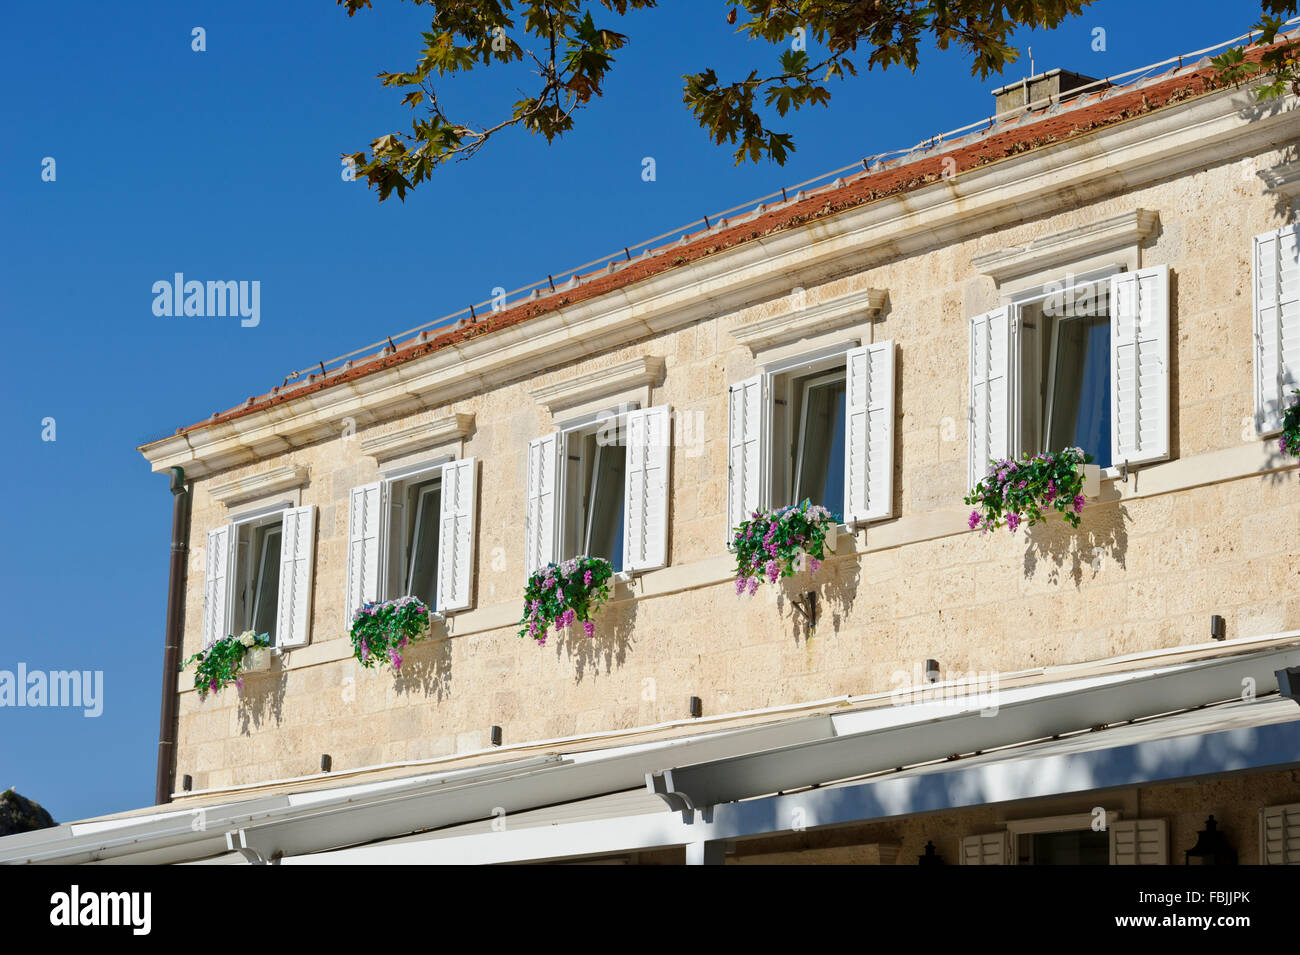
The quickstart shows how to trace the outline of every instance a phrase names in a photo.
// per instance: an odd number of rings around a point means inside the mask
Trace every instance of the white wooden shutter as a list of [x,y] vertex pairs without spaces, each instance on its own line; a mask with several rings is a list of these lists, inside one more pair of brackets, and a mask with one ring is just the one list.
[[476,459],[471,457],[444,464],[441,471],[440,520],[437,590],[437,610],[447,612],[468,609],[472,604],[472,594],[476,505]]
[[1262,808],[1259,814],[1259,864],[1270,865],[1300,865],[1300,804],[1289,804]]
[[1006,831],[963,837],[961,845],[961,865],[1009,865],[1009,837]]
[[1163,266],[1112,275],[1110,289],[1111,342],[1111,421],[1112,463],[1117,466],[1126,461],[1132,464],[1166,459],[1169,454],[1169,373],[1168,266]]
[[1168,837],[1166,820],[1135,819],[1112,821],[1108,827],[1110,846],[1110,865],[1168,865]]
[[562,443],[560,431],[530,441],[528,451],[527,495],[525,520],[526,572],[530,575],[555,559],[558,503],[557,486],[560,450]]
[[631,571],[647,571],[665,566],[667,561],[668,502],[670,458],[671,416],[669,405],[629,411],[626,417],[627,448],[626,453],[623,569]]
[[227,617],[229,601],[229,590],[228,586],[231,526],[227,525],[208,532],[207,539],[203,627],[203,647],[207,647],[217,640],[227,636]]
[[352,488],[350,493],[345,612],[349,622],[357,609],[366,603],[379,599],[380,558],[382,536],[384,491],[381,481],[371,484]]
[[730,544],[736,527],[748,519],[761,504],[763,445],[764,395],[764,376],[759,375],[729,386],[728,436],[727,543]]
[[315,531],[315,506],[286,509],[283,513],[281,539],[281,558],[275,643],[278,647],[304,646],[309,640],[313,558]]
[[884,518],[892,515],[892,496],[894,423],[894,345],[892,340],[850,350],[846,355],[845,478],[844,521],[848,523]]
[[1300,386],[1300,226],[1291,226],[1253,238],[1252,285],[1254,312],[1256,425],[1261,435],[1281,430],[1283,413],[1293,398],[1292,391]]
[[970,328],[970,357],[968,465],[968,483],[972,488],[987,475],[990,459],[1003,460],[1012,454],[1012,384],[1014,344],[1011,327],[1011,308],[1003,307],[971,318]]

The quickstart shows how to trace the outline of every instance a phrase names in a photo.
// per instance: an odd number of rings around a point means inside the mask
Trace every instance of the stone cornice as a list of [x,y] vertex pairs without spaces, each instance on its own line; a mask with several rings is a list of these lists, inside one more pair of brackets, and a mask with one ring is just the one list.
[[1158,220],[1157,213],[1140,208],[1106,219],[1043,236],[1023,246],[998,250],[972,257],[972,264],[982,274],[989,276],[999,283],[1040,269],[1069,263],[1114,250],[1136,246],[1154,230]]
[[791,343],[814,334],[836,330],[876,318],[883,308],[886,297],[884,290],[866,289],[846,294],[810,307],[797,307],[792,311],[776,316],[748,323],[732,330],[731,335],[738,343],[747,347],[754,353],[764,349]]
[[407,454],[462,440],[474,427],[475,415],[465,413],[454,413],[428,422],[401,429],[390,433],[368,437],[360,440],[360,448],[363,454],[373,457],[378,461],[383,461]]
[[835,216],[760,236],[730,249],[489,334],[466,339],[415,360],[238,418],[171,436],[140,448],[156,473],[181,465],[189,477],[197,477],[338,434],[349,416],[357,425],[392,419],[419,409],[434,407],[710,317],[789,294],[792,287],[813,284],[1043,216],[1244,155],[1278,149],[1300,138],[1296,96],[1258,105],[1248,90],[1225,89],[1108,126],[1083,136],[982,165],[907,193],[853,207]]
[[307,483],[309,472],[307,467],[296,465],[286,465],[263,472],[213,485],[209,490],[209,494],[212,499],[228,507],[249,500],[300,487]]
[[592,400],[644,385],[657,383],[662,380],[665,367],[665,359],[655,356],[643,356],[530,391],[532,397],[552,413]]

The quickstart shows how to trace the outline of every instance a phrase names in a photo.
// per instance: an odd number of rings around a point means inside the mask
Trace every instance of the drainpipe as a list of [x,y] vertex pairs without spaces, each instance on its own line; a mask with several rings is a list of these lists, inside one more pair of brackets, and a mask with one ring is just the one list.
[[182,467],[172,467],[170,489],[173,496],[173,512],[161,706],[156,778],[155,804],[162,805],[170,802],[173,789],[173,766],[178,705],[178,676],[184,616],[183,599],[186,579],[189,531],[189,492]]

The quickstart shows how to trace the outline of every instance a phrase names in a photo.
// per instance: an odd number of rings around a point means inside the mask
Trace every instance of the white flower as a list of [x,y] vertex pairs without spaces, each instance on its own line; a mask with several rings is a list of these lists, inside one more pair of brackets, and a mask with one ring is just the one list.
[[256,641],[256,635],[254,631],[250,629],[243,632],[238,638],[239,643],[245,647],[252,647]]

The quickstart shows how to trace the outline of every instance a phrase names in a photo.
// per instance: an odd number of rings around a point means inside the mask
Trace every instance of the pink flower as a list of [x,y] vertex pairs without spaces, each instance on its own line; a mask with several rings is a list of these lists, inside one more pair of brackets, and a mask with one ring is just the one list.
[[242,691],[243,687],[243,682],[242,678],[237,678],[235,681],[237,688]]
[[980,513],[973,509],[968,518],[968,525],[969,529],[974,530],[979,525],[980,519]]
[[1049,503],[1054,500],[1057,495],[1057,489],[1053,481],[1049,480],[1047,488],[1046,499]]
[[1082,495],[1075,495],[1073,502],[1073,509],[1076,514],[1081,514],[1085,503],[1085,497]]
[[750,577],[748,584],[748,593],[752,596],[756,593],[759,586],[759,579],[756,577]]
[[743,595],[747,585],[747,581],[745,577],[738,577],[735,582],[735,589],[737,596]]
[[1007,514],[1006,519],[1007,525],[1010,531],[1014,533],[1016,531],[1022,520],[1021,516],[1015,512],[1011,512]]
[[775,583],[780,576],[779,566],[776,560],[770,560],[766,563],[765,572],[770,582]]
[[822,562],[814,558],[809,558],[809,568],[810,572],[815,573],[819,570]]
[[592,579],[592,574],[590,571],[586,571],[583,578],[584,586],[591,587]]
[[390,660],[395,671],[400,670],[402,662],[402,657],[394,650],[390,650]]
[[595,626],[593,622],[589,621],[583,621],[583,629],[586,637],[590,638],[594,638],[595,630]]

